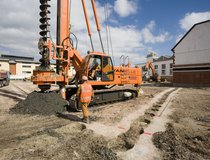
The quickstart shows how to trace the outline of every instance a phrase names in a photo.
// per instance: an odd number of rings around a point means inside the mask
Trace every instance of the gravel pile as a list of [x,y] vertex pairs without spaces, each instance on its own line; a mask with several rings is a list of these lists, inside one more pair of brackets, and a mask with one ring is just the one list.
[[55,92],[45,93],[31,92],[26,99],[18,103],[14,108],[10,109],[11,114],[12,113],[19,114],[23,114],[42,115],[51,115],[55,114],[59,112],[64,112],[65,110],[65,106],[67,105],[67,101],[63,99],[62,98],[60,95]]

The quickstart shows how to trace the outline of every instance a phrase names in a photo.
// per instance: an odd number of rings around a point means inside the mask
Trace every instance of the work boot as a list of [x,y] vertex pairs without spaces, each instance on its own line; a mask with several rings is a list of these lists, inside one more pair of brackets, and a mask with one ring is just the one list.
[[82,121],[85,123],[90,124],[90,120],[89,117],[85,117],[81,119],[83,120]]

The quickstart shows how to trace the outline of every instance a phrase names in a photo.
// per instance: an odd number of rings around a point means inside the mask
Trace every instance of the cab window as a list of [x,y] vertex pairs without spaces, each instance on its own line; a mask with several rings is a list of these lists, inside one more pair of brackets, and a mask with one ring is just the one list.
[[102,57],[102,80],[105,81],[113,81],[114,79],[114,70],[111,58],[109,57]]
[[88,79],[90,80],[94,80],[101,81],[102,78],[101,67],[102,69],[101,65],[102,67],[101,60],[101,56],[94,56],[92,57],[91,57],[89,61],[88,74]]

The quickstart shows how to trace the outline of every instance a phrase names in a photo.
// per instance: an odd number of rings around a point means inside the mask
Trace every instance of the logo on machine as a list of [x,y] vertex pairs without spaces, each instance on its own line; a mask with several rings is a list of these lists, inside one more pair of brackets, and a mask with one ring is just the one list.
[[121,69],[116,69],[113,71],[118,72],[125,72],[125,70]]

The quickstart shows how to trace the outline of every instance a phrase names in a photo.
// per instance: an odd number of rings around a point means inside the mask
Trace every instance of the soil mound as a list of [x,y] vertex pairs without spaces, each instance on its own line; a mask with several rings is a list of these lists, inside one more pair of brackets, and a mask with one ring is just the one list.
[[[93,160],[116,160],[118,159],[117,154],[107,147],[107,142],[104,137],[94,135],[93,131],[89,130],[84,130],[82,133],[72,138],[64,144],[63,149],[68,151],[67,157],[72,157],[72,159],[79,159],[84,160],[88,159]],[[76,151],[78,154],[73,153]]]
[[158,132],[153,135],[153,142],[157,148],[158,148],[164,152],[164,159],[171,160],[178,159],[187,160],[191,159],[195,159],[199,160],[208,159],[207,157],[209,156],[209,151],[205,149],[204,145],[201,145],[201,141],[203,140],[199,140],[197,136],[194,140],[192,137],[190,138],[183,135],[180,135],[176,129],[173,125],[169,123],[167,126],[167,127],[165,132]]
[[177,136],[175,133],[174,128],[171,124],[169,124],[165,132],[158,132],[153,135],[153,142],[157,148],[161,149],[164,153],[164,159],[166,159],[166,158],[170,160],[175,159],[181,159],[185,158],[181,155],[186,152],[185,148],[180,145],[181,141]]
[[51,115],[55,114],[59,112],[64,112],[65,110],[65,106],[67,105],[67,101],[63,99],[62,98],[60,95],[55,92],[45,93],[31,92],[26,99],[18,103],[14,108],[10,109],[11,114],[12,113],[19,114],[23,114],[42,115]]

